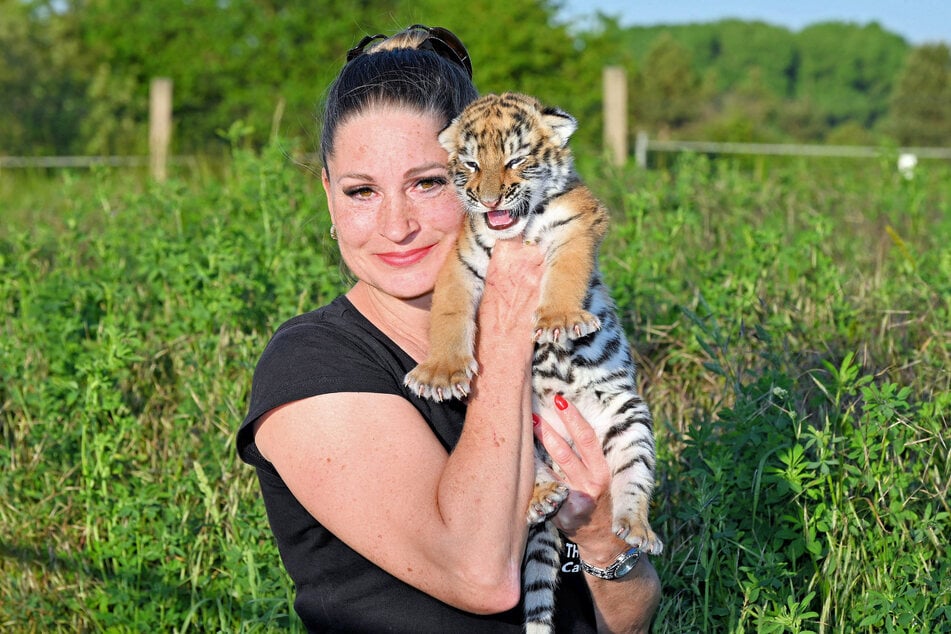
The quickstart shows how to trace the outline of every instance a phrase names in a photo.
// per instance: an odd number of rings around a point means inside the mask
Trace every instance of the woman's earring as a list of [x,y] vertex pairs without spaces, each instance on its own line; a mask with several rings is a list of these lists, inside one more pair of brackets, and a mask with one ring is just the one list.
[[332,224],[329,231],[330,236],[332,240],[337,241],[338,238],[336,229],[335,225]]

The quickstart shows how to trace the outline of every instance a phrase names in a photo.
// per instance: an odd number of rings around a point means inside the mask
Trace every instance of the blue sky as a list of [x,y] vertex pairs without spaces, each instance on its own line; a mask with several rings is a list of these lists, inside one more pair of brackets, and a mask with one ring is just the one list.
[[951,0],[798,0],[794,2],[771,0],[564,0],[564,17],[574,17],[599,12],[620,17],[622,25],[647,25],[713,21],[724,18],[759,20],[797,30],[815,22],[830,21],[843,21],[864,24],[875,21],[891,32],[897,33],[914,45],[941,41],[951,44]]

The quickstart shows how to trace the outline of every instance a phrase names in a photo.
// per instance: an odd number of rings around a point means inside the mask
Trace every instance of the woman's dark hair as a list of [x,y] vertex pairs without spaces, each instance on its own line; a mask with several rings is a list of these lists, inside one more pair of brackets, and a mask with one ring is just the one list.
[[320,153],[323,166],[327,165],[327,157],[332,155],[337,131],[347,120],[375,106],[393,106],[436,115],[446,126],[470,102],[478,96],[470,77],[471,70],[465,50],[455,38],[452,50],[437,36],[444,33],[454,38],[448,31],[416,25],[390,38],[378,36],[366,39],[348,55],[349,60],[329,88],[324,108],[320,144]]

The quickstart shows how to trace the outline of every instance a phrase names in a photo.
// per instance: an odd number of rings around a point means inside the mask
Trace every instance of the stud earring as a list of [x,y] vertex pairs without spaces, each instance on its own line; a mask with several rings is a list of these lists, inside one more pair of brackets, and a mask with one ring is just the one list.
[[329,231],[329,234],[332,240],[337,241],[338,238],[336,229],[335,225],[332,224]]

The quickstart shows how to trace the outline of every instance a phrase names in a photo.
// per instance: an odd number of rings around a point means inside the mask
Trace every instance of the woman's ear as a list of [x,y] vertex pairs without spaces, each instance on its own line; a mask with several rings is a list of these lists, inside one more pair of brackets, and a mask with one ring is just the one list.
[[331,222],[333,223],[334,210],[333,207],[333,199],[331,192],[329,178],[329,174],[326,167],[321,168],[321,180],[328,206],[331,218]]

